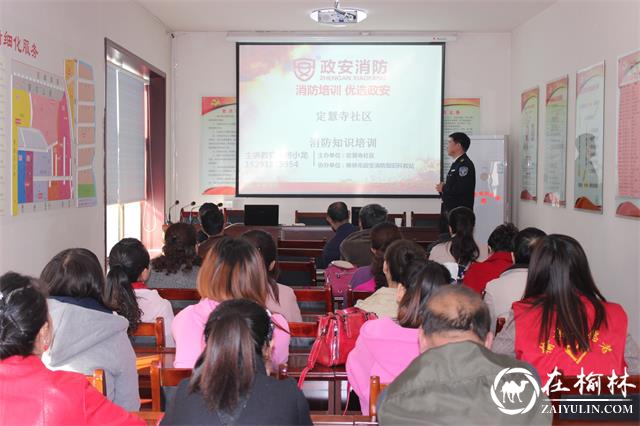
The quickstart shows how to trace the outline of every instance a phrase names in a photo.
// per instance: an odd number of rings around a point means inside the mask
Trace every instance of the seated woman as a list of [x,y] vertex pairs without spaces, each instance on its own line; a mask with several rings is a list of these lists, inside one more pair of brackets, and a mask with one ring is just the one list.
[[512,355],[533,365],[543,380],[557,367],[564,375],[576,377],[583,369],[586,375],[591,372],[610,375],[612,370],[622,376],[626,367],[629,374],[638,374],[638,347],[628,333],[627,315],[620,305],[606,301],[598,289],[592,277],[586,255],[578,242],[571,237],[554,234],[542,238],[536,245],[532,254],[523,300],[513,304],[513,310],[503,330],[497,335],[492,348],[494,352]]
[[[176,315],[173,323],[172,330],[176,345],[176,352],[174,366],[178,368],[193,368],[205,345],[203,337],[206,322],[211,312],[222,302],[232,299],[249,299],[265,307],[269,292],[269,284],[264,262],[257,249],[245,240],[226,237],[218,241],[210,250],[202,265],[198,278],[198,291],[202,299],[197,304],[189,306]],[[287,363],[290,337],[288,323],[282,315],[273,313],[272,320],[276,328],[274,333],[275,345],[272,360],[273,365],[276,369],[281,363]]]
[[243,299],[223,301],[209,316],[204,331],[205,348],[198,360],[191,378],[183,380],[177,388],[174,399],[168,404],[162,425],[204,424],[211,425],[227,425],[231,424],[250,425],[311,425],[308,403],[302,393],[291,379],[279,380],[269,376],[274,339],[274,325],[267,311],[255,302]]
[[48,306],[53,325],[53,341],[49,349],[43,356],[43,362],[49,369],[74,371],[88,375],[99,369],[104,370],[108,398],[128,411],[137,411],[140,405],[138,390],[138,375],[136,369],[136,357],[127,333],[130,324],[127,319],[119,315],[114,315],[117,306],[111,305],[112,294],[108,295],[102,268],[96,256],[88,250],[77,248],[65,250],[55,256],[44,268],[40,278],[46,284],[49,295]]
[[511,223],[505,223],[496,227],[490,235],[488,239],[489,257],[485,260],[481,262],[475,262],[470,265],[464,275],[463,283],[470,288],[479,293],[482,294],[486,286],[489,281],[499,277],[501,273],[513,265],[514,239],[518,232],[517,227]]
[[129,320],[129,329],[135,328],[139,322],[153,323],[158,317],[163,317],[165,329],[165,347],[175,347],[171,331],[171,327],[174,316],[171,304],[168,300],[162,298],[156,290],[149,289],[145,283],[149,276],[150,256],[143,244],[139,240],[132,238],[125,238],[116,244],[110,251],[108,259],[109,270],[106,281],[107,287],[113,289],[119,289],[117,293],[122,295],[115,303],[119,308],[118,313]]
[[263,258],[268,277],[269,287],[269,294],[267,299],[266,306],[272,313],[279,313],[283,315],[288,322],[302,322],[302,317],[295,293],[291,287],[277,283],[277,279],[279,272],[277,266],[277,247],[275,242],[270,234],[261,230],[252,230],[243,234],[242,237],[251,243],[257,249]]
[[14,273],[8,273],[0,277],[0,384],[0,410],[1,415],[0,423],[8,425],[33,425],[37,424],[58,425],[145,425],[143,421],[107,399],[91,386],[83,375],[64,371],[52,371],[46,368],[40,359],[41,355],[47,350],[52,340],[52,326],[48,317],[47,301],[43,292],[42,285],[37,280]]
[[374,313],[379,317],[383,317],[396,318],[398,313],[397,290],[398,286],[406,284],[408,277],[408,267],[411,263],[416,261],[424,263],[426,260],[426,253],[420,246],[413,242],[408,240],[398,240],[391,244],[385,252],[383,268],[386,279],[387,286],[380,288],[366,299],[357,301],[355,307]]
[[488,257],[488,251],[485,245],[479,246],[475,241],[473,236],[475,224],[475,216],[472,210],[466,207],[457,207],[449,212],[449,230],[451,235],[451,239],[447,241],[439,243],[432,248],[429,254],[429,259],[442,264],[452,263],[457,266],[457,276],[452,277],[460,282],[462,282],[466,269],[474,262],[478,260],[482,261]]
[[391,383],[419,354],[418,334],[423,318],[424,306],[434,288],[448,284],[450,279],[450,274],[444,266],[432,261],[415,260],[407,266],[408,279],[405,284],[399,284],[397,288],[397,298],[399,305],[397,322],[388,317],[366,322],[362,327],[354,348],[349,354],[346,365],[346,369],[349,382],[359,398],[363,414],[368,415],[370,376],[376,375],[380,377],[381,383]]
[[165,232],[164,241],[164,245],[162,249],[162,255],[152,260],[152,269],[146,283],[149,288],[196,288],[197,277],[201,260],[196,251],[196,232],[192,225],[184,223],[176,223],[169,226]]
[[371,251],[373,255],[373,259],[371,265],[358,268],[352,278],[350,285],[352,289],[360,291],[374,291],[387,285],[383,269],[384,257],[384,253],[387,247],[396,240],[402,239],[402,235],[398,227],[394,224],[388,222],[384,222],[374,226],[371,231]]

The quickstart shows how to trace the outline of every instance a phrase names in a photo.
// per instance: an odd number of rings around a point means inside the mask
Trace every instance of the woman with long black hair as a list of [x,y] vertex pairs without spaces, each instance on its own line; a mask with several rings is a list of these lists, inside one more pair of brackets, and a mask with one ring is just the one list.
[[576,240],[568,236],[553,234],[542,238],[536,245],[532,254],[523,300],[514,303],[505,328],[497,335],[492,349],[497,353],[512,354],[517,358],[529,362],[537,369],[540,377],[544,378],[556,368],[568,376],[594,372],[609,375],[613,369],[618,374],[624,374],[625,366],[630,374],[638,374],[638,346],[628,334],[627,315],[620,305],[606,301],[593,280],[585,252]]
[[311,425],[307,400],[292,380],[278,380],[269,376],[274,340],[274,325],[267,310],[256,303],[245,299],[234,299],[222,302],[210,314],[204,330],[206,345],[194,368],[191,378],[180,383],[174,398],[168,405],[162,425],[203,424],[214,425],[253,424],[263,424]]

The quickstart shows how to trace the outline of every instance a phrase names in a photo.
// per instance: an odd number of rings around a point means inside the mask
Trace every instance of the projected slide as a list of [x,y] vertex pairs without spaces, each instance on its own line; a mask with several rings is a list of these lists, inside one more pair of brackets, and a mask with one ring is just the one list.
[[434,185],[440,180],[442,99],[443,85],[443,44],[238,44],[238,195],[356,195],[415,196],[436,195]]

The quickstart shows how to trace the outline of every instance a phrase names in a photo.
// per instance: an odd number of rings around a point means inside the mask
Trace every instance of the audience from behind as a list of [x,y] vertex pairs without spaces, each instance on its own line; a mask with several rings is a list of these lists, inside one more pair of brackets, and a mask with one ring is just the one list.
[[228,425],[232,424],[251,425],[311,425],[308,403],[302,393],[291,379],[279,380],[269,376],[274,340],[274,327],[268,311],[255,302],[243,299],[223,301],[209,316],[204,329],[204,338],[206,346],[198,360],[190,379],[183,380],[179,385],[172,401],[168,405],[161,425],[205,424],[210,425]]
[[506,270],[496,279],[489,281],[485,289],[484,301],[488,305],[492,320],[491,325],[494,332],[497,318],[506,318],[511,308],[512,303],[519,301],[522,297],[526,285],[528,268],[531,252],[535,243],[546,234],[539,229],[531,227],[524,229],[517,234],[514,240],[514,258],[515,264]]
[[407,240],[398,240],[391,244],[384,253],[384,258],[383,269],[386,279],[387,286],[380,288],[366,299],[357,301],[355,306],[368,312],[372,312],[378,315],[378,317],[387,317],[395,319],[398,313],[397,288],[401,285],[405,287],[409,277],[410,265],[415,262],[424,264],[426,261],[426,254],[423,248],[411,241]]
[[[202,299],[196,304],[187,307],[176,315],[172,329],[176,345],[176,352],[174,366],[178,368],[192,368],[204,347],[203,332],[210,313],[222,302],[233,299],[249,299],[265,307],[270,291],[270,285],[263,259],[257,249],[246,240],[224,237],[214,244],[204,261],[198,276],[197,288]],[[282,315],[276,313],[271,317],[275,327],[275,345],[272,361],[275,368],[287,361],[290,337],[288,323]]]
[[486,246],[480,246],[476,243],[473,235],[475,224],[475,215],[471,209],[462,206],[453,209],[449,212],[448,223],[451,239],[437,244],[430,250],[429,259],[443,264],[452,263],[457,266],[452,269],[458,273],[452,274],[454,279],[462,282],[465,272],[472,262],[485,260],[489,254]]
[[9,272],[0,277],[0,385],[0,424],[12,425],[42,424],[53,425],[80,425],[99,424],[122,425],[145,425],[143,421],[107,399],[91,386],[83,375],[64,371],[53,371],[46,368],[40,358],[49,347],[52,341],[52,325],[49,319],[47,302],[42,285],[36,279]]
[[494,348],[496,352],[510,355],[530,363],[535,367],[541,377],[546,377],[557,367],[564,375],[575,376],[583,371],[609,375],[613,369],[619,375],[623,375],[626,366],[629,374],[638,374],[639,349],[636,343],[628,333],[627,315],[620,305],[606,301],[593,280],[586,255],[579,243],[573,238],[563,235],[552,234],[541,238],[532,253],[523,300],[514,303],[505,327],[497,336]]
[[518,232],[517,227],[511,223],[505,223],[496,227],[490,235],[488,239],[489,257],[482,262],[473,262],[468,268],[464,276],[463,283],[481,295],[489,281],[498,277],[507,269],[513,265],[514,239]]
[[357,266],[365,266],[371,264],[372,260],[371,243],[371,228],[380,223],[387,222],[387,218],[388,214],[387,209],[377,204],[368,204],[361,208],[359,214],[359,220],[360,230],[352,233],[348,237],[344,239],[340,246],[340,255],[342,260],[345,260]]
[[119,242],[111,249],[108,259],[109,270],[106,280],[107,287],[113,289],[116,294],[123,294],[120,299],[116,300],[117,312],[129,320],[129,329],[140,322],[151,323],[159,317],[163,317],[165,329],[165,345],[170,348],[175,346],[171,332],[171,326],[174,316],[171,304],[168,300],[162,298],[156,290],[149,289],[145,282],[149,276],[150,257],[148,251],[139,240],[132,238],[125,238]]
[[383,270],[384,258],[384,253],[388,246],[395,241],[402,239],[402,235],[398,227],[394,224],[387,222],[376,224],[371,230],[371,251],[373,255],[373,259],[371,265],[365,266],[358,268],[354,274],[350,283],[350,287],[355,290],[362,291],[374,291],[380,288],[387,286],[386,278]]
[[419,353],[418,330],[422,323],[426,302],[435,288],[448,284],[451,278],[449,272],[444,266],[432,261],[413,261],[407,268],[408,278],[405,284],[398,284],[396,299],[399,303],[397,322],[387,317],[366,322],[362,327],[354,348],[349,354],[346,365],[346,369],[349,382],[359,398],[363,414],[368,415],[370,376],[380,376],[381,383],[389,383],[399,375]]
[[288,322],[302,322],[302,317],[295,293],[291,287],[277,283],[279,272],[277,265],[277,246],[272,236],[268,233],[262,230],[251,230],[241,236],[248,241],[256,248],[263,258],[269,283],[269,292],[266,303],[266,308],[273,313],[278,313],[284,316]]
[[151,261],[152,269],[146,284],[152,288],[195,288],[201,259],[196,252],[196,231],[192,225],[184,223],[176,223],[169,226],[165,232],[164,240],[164,244],[161,255]]
[[326,268],[332,261],[340,259],[340,245],[349,235],[357,231],[357,228],[349,222],[349,211],[347,205],[343,202],[335,202],[328,206],[326,219],[335,234],[325,245],[321,256],[316,259],[316,264],[317,268],[322,269]]
[[[215,211],[220,212],[219,207],[215,204],[210,202],[206,202],[201,205],[198,210],[198,214],[199,224],[203,224],[205,214],[211,211]],[[197,236],[197,245],[207,240],[209,236],[204,229],[204,225],[201,230],[198,231]]]
[[107,398],[129,411],[139,410],[138,378],[135,361],[135,355],[127,333],[129,323],[126,318],[112,314],[116,307],[112,305],[112,296],[106,286],[102,268],[96,256],[91,251],[79,248],[65,250],[56,255],[44,268],[40,278],[46,284],[49,296],[48,306],[53,325],[53,340],[48,350],[43,355],[42,360],[47,367],[53,370],[65,370],[78,372],[87,375],[91,374],[97,369],[105,370]]
[[196,250],[199,257],[204,258],[211,247],[215,242],[223,236],[224,224],[224,215],[217,207],[208,211],[203,214],[200,221],[202,229],[200,230],[208,237],[204,240],[199,242]]
[[[490,317],[488,309],[478,294],[463,286],[442,286],[434,291],[430,298],[426,301],[419,338],[420,355],[391,383],[378,401],[379,411],[378,417],[380,425],[403,424],[439,424],[456,425],[473,423],[505,425],[518,424],[551,424],[552,416],[543,413],[543,399],[538,397],[533,408],[516,416],[503,414],[492,400],[490,389],[497,375],[507,368],[531,368],[529,365],[510,356],[493,354],[490,350],[493,336],[490,330]],[[517,383],[530,382],[523,373],[510,373],[508,379]]]

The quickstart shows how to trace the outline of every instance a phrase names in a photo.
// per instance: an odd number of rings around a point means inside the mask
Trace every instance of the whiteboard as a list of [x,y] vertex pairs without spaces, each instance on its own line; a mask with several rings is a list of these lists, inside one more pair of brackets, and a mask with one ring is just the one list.
[[480,244],[486,244],[489,236],[496,226],[510,219],[510,201],[508,197],[510,193],[507,154],[507,135],[470,135],[471,145],[467,153],[474,164],[476,172],[476,185],[474,197],[474,212],[476,216],[475,239]]

